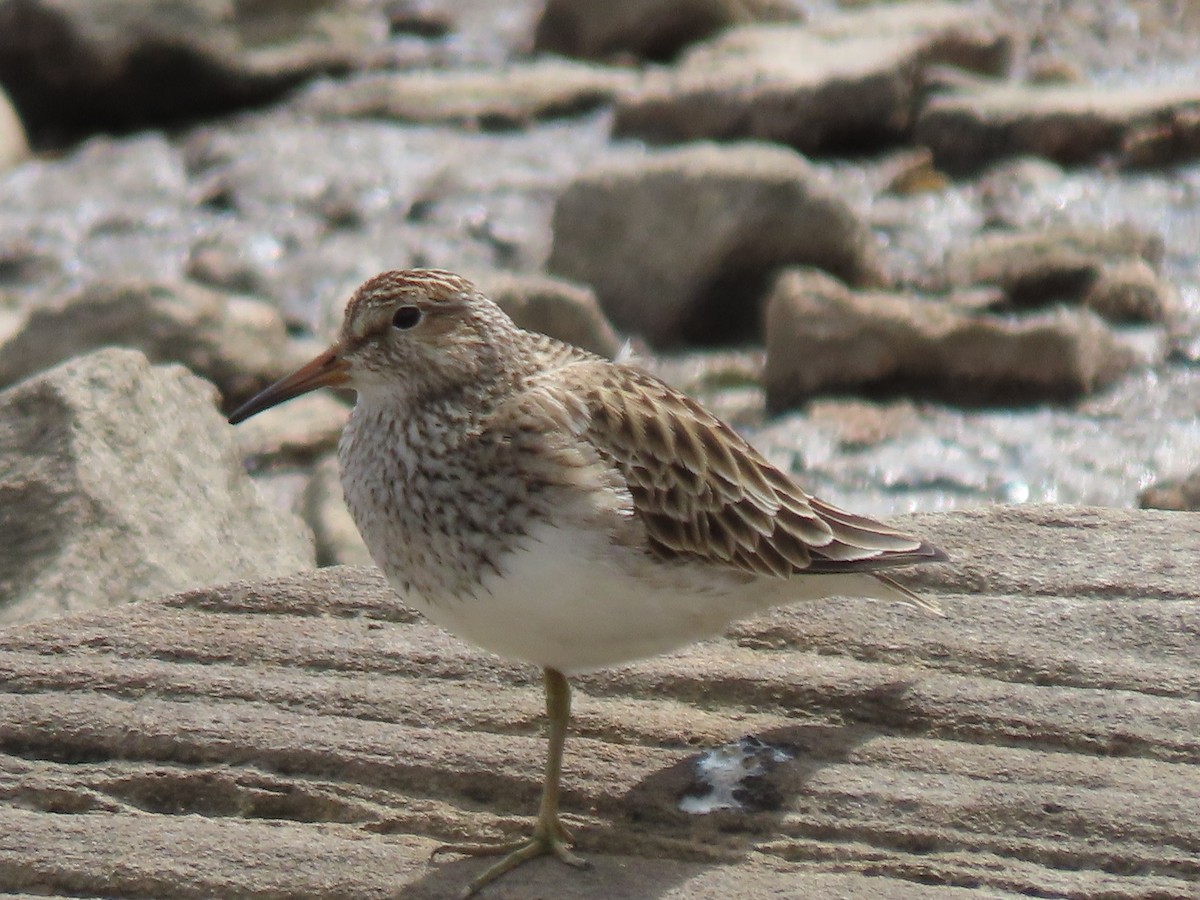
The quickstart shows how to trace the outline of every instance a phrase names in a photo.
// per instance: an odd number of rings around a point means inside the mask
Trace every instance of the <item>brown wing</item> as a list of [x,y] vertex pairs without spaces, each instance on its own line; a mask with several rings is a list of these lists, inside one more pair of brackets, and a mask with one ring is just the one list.
[[[936,547],[870,519],[842,511],[807,494],[733,430],[688,397],[641,371],[591,357],[566,363],[552,372],[552,383],[582,403],[590,415],[578,418],[581,436],[620,470],[632,495],[635,514],[644,524],[652,551],[664,557],[692,557],[728,565],[755,574],[783,576],[801,573],[863,572],[947,558]],[[552,391],[550,377],[540,387]]]

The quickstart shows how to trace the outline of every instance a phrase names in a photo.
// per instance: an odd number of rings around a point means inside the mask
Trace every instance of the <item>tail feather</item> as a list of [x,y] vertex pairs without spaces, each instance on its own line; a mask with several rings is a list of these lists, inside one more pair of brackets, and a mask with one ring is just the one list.
[[929,614],[945,618],[945,613],[936,602],[924,598],[898,583],[889,576],[876,573],[872,573],[874,578],[886,587],[888,594],[887,598],[906,605],[916,607]]

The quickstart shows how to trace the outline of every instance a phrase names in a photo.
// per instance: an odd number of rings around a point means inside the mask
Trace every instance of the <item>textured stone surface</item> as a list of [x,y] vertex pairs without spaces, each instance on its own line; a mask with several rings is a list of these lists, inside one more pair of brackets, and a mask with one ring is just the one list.
[[56,302],[34,307],[17,333],[0,346],[0,388],[70,358],[106,346],[121,346],[139,350],[155,363],[179,362],[216,384],[229,410],[288,372],[297,360],[290,346],[282,317],[275,308],[252,299],[217,292],[189,282],[97,282]]
[[1175,289],[1158,274],[1163,261],[1164,243],[1161,237],[1127,225],[1107,229],[1063,226],[1022,231],[999,230],[980,235],[951,252],[944,268],[945,288],[957,288],[987,285],[1000,289],[1004,303],[1017,308],[1031,308],[1062,303],[1085,305],[1112,322],[1170,323],[1182,309]]
[[147,3],[140,0],[1,0],[0,5],[0,84],[7,86],[30,131],[56,138],[61,130],[76,131],[94,128],[130,128],[157,122],[177,122],[276,97],[308,76],[362,66],[387,35],[386,20],[375,5],[337,0],[316,0],[304,3],[234,3],[190,0],[168,3]]
[[[1143,140],[1146,128],[1155,129],[1163,122],[1200,113],[1200,91],[1194,85],[1120,88],[1086,85],[1046,85],[982,84],[961,92],[935,97],[923,108],[917,120],[915,139],[931,148],[937,166],[958,174],[976,172],[999,158],[1023,155],[1041,156],[1066,165],[1092,164],[1107,156],[1116,157],[1126,150],[1127,141]],[[1130,162],[1146,164],[1136,154],[1149,154],[1149,149],[1129,147],[1134,156]],[[1194,140],[1181,145],[1200,149]]]
[[1139,505],[1144,508],[1183,511],[1200,511],[1200,469],[1183,478],[1173,479],[1164,479],[1143,490],[1138,497]]
[[510,128],[522,126],[536,119],[579,114],[608,102],[621,91],[630,89],[638,78],[632,71],[575,63],[554,58],[513,64],[498,71],[463,70],[373,73],[346,80],[319,84],[297,99],[300,110],[327,117],[388,118],[411,122],[450,123],[475,127]]
[[1000,74],[1008,68],[1012,41],[1003,31],[972,10],[945,3],[904,3],[869,7],[831,17],[811,26],[756,25],[733,29],[689,51],[674,67],[649,75],[641,85],[618,99],[614,133],[662,142],[702,139],[760,139],[788,144],[806,153],[877,147],[895,142],[911,128],[925,69],[930,63],[945,62]]
[[[821,392],[873,391],[887,393],[903,392],[973,403],[1027,403],[1076,398],[1109,384],[1140,362],[1149,362],[1091,311],[1060,307],[1053,311],[1011,315],[966,312],[940,300],[888,293],[856,293],[824,275],[807,270],[790,270],[779,276],[766,308],[767,361],[764,376],[768,408],[778,410],[799,404]],[[1156,352],[1165,353],[1165,342]]]
[[5,91],[0,87],[0,172],[28,158],[29,150],[23,126]]
[[594,291],[585,286],[547,276],[491,272],[475,277],[476,284],[508,314],[522,328],[543,333],[603,356],[614,357],[621,343],[600,307]]
[[535,32],[535,49],[570,56],[601,58],[623,55],[653,59],[668,59],[692,42],[706,38],[730,26],[756,21],[787,21],[801,18],[800,4],[786,0],[610,0],[602,4],[588,0],[547,0]]
[[323,566],[340,565],[353,565],[368,566],[372,564],[371,557],[347,507],[341,485],[337,460],[332,455],[325,458],[315,467],[303,497],[304,517],[312,529],[315,537],[318,564]]
[[554,241],[547,267],[552,273],[593,286],[604,310],[617,327],[664,346],[684,340],[735,341],[759,331],[759,304],[769,279],[777,268],[790,263],[810,265],[830,271],[854,284],[875,280],[875,244],[867,227],[801,157],[786,149],[753,144],[728,145],[699,144],[595,167],[578,177],[558,200],[554,216]]
[[0,622],[11,622],[117,604],[235,578],[296,571],[312,565],[313,553],[302,523],[268,508],[243,470],[230,429],[217,412],[213,387],[177,366],[157,368],[135,351],[109,349],[70,361],[0,393],[0,571]]
[[[582,874],[548,861],[528,865],[488,890],[494,900],[636,898],[897,898],[1193,896],[1200,859],[1200,594],[1193,574],[1197,515],[1036,506],[916,517],[904,523],[948,548],[954,563],[925,569],[909,583],[937,598],[947,618],[859,600],[835,600],[781,610],[735,626],[727,636],[661,659],[578,679],[573,730],[565,758],[564,818],[595,868]],[[541,779],[542,705],[536,673],[477,652],[407,614],[375,574],[335,569],[275,582],[226,587],[0,631],[0,882],[9,890],[49,896],[284,896],[446,898],[483,867],[482,860],[427,861],[430,849],[446,840],[516,838],[528,827]],[[758,782],[745,809],[693,816],[679,811],[702,751],[750,735],[793,753]]]

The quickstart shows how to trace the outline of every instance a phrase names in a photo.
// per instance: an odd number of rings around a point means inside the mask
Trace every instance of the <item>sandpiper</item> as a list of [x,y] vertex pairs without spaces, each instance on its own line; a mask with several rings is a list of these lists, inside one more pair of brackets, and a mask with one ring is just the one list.
[[346,501],[375,562],[404,600],[440,626],[488,650],[542,667],[549,724],[549,743],[539,815],[531,838],[516,844],[449,846],[439,850],[503,857],[466,887],[464,897],[529,859],[545,854],[582,868],[558,815],[561,758],[570,713],[569,675],[660,654],[721,633],[729,623],[778,604],[835,596],[873,597],[933,608],[879,570],[947,558],[929,543],[870,519],[847,513],[808,494],[724,423],[693,400],[646,373],[519,328],[468,280],[444,270],[388,271],[365,282],[349,300],[339,338],[326,352],[250,400],[230,417],[231,424],[321,386],[347,386],[358,398],[338,449]]

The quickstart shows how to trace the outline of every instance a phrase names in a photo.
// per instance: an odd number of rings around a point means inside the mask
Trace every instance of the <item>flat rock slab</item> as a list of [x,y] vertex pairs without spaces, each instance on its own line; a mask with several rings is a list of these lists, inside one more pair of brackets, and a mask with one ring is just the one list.
[[[1152,164],[1154,155],[1144,141],[1165,126],[1183,123],[1200,113],[1200,92],[1193,85],[1143,88],[1076,85],[1033,86],[1004,84],[977,86],[962,93],[935,97],[922,109],[915,126],[915,141],[930,147],[936,166],[957,175],[977,172],[1000,158],[1026,155],[1043,157],[1065,165],[1091,164],[1106,157],[1119,157],[1123,150],[1134,151],[1139,144],[1148,158],[1140,159],[1134,153],[1129,161],[1135,164]],[[1176,146],[1177,162],[1194,159],[1197,151],[1192,138]]]
[[[938,599],[948,615],[939,620],[902,608],[843,599],[788,609],[738,625],[724,638],[636,666],[577,679],[574,731],[566,752],[565,817],[595,868],[586,873],[538,861],[488,889],[488,898],[949,897],[1186,897],[1200,876],[1200,595],[1195,514],[1022,506],[923,516],[905,523],[950,550],[954,565],[930,567],[908,582]],[[50,896],[451,897],[483,864],[477,860],[426,861],[442,841],[516,837],[536,805],[544,747],[538,674],[477,652],[407,613],[369,569],[331,569],[283,580],[210,589],[87,615],[12,627],[0,635],[0,890]],[[746,808],[691,816],[678,803],[697,790],[696,764],[703,750],[749,735],[790,753],[740,794]]]

